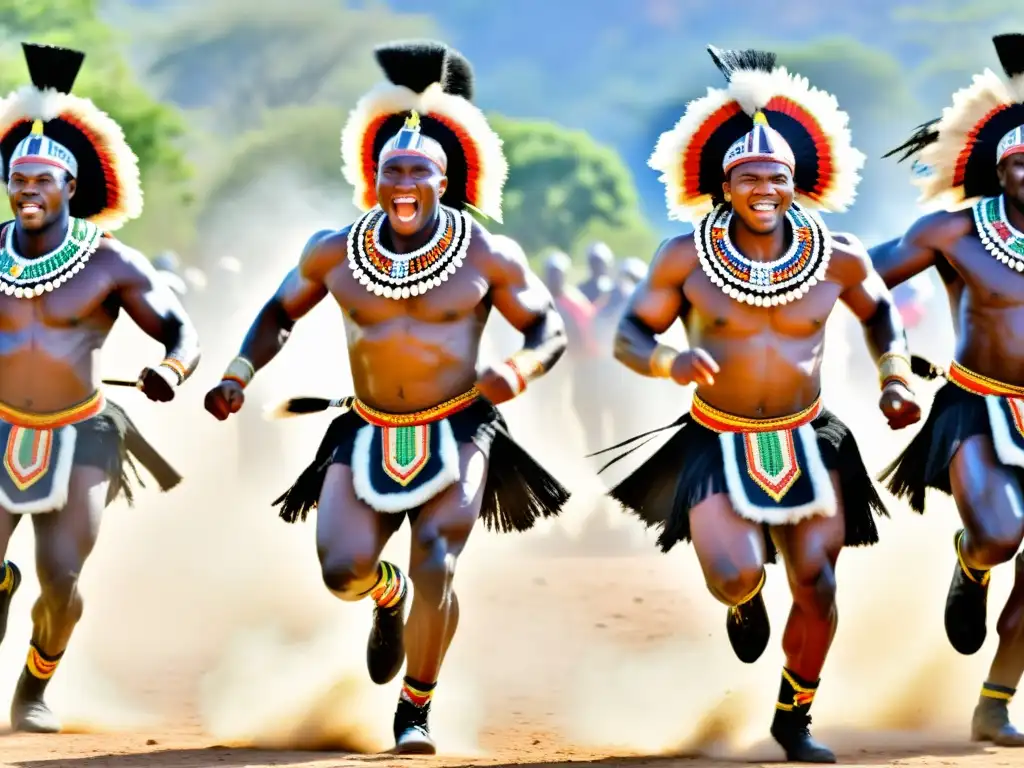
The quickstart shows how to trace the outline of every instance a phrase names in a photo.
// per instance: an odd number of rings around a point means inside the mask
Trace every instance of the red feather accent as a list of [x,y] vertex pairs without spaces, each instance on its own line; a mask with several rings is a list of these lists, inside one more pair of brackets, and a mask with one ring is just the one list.
[[966,137],[963,148],[959,154],[954,169],[952,188],[962,187],[965,182],[965,173],[968,162],[975,148],[977,136],[987,123],[1000,112],[1012,105],[1001,105],[994,108],[978,121]]
[[480,153],[476,143],[462,125],[443,115],[436,113],[428,113],[429,117],[443,124],[455,134],[464,154],[467,171],[466,186],[464,199],[475,207],[479,207],[481,187],[480,180],[481,176]]
[[[479,149],[464,127],[446,116],[432,112],[425,115],[444,125],[455,134],[466,158],[467,178],[465,198],[471,205],[478,206],[481,192],[481,169]],[[372,121],[365,131],[361,149],[363,176],[366,188],[363,199],[363,203],[366,209],[372,208],[377,202],[375,186],[376,182],[377,160],[374,156],[373,150],[377,135],[386,121],[393,116],[391,112],[379,116]]]
[[818,160],[817,183],[813,190],[806,190],[804,193],[813,200],[821,200],[827,195],[834,181],[834,158],[832,143],[822,129],[817,119],[800,104],[786,97],[777,96],[770,99],[764,109],[789,116],[799,123],[813,140]]
[[57,117],[72,126],[84,135],[97,153],[102,170],[106,189],[106,210],[117,209],[121,203],[122,191],[120,181],[116,175],[112,155],[101,135],[95,132],[93,128],[80,120],[73,112],[65,111]]
[[373,149],[376,138],[382,126],[392,115],[389,113],[378,116],[368,125],[364,134],[361,151],[363,175],[365,187],[363,198],[363,206],[368,210],[377,204],[375,185],[376,181],[377,159],[374,155]]
[[677,202],[680,203],[697,198],[702,194],[699,187],[700,179],[701,154],[708,139],[729,119],[740,112],[741,108],[737,102],[730,102],[712,113],[694,134],[681,154],[683,169],[683,187],[679,192]]

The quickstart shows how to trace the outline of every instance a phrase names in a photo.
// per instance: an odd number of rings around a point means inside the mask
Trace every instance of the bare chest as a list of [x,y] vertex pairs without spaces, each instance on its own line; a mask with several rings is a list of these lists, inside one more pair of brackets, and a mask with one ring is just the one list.
[[744,337],[767,333],[798,339],[806,339],[822,332],[841,292],[839,285],[827,280],[819,283],[800,299],[787,304],[771,307],[754,307],[729,298],[701,271],[687,279],[683,291],[691,309],[688,317],[684,319],[689,329],[700,332],[702,336]]
[[0,293],[0,333],[15,333],[32,328],[57,330],[84,327],[109,327],[116,317],[116,308],[111,301],[113,282],[99,264],[90,264],[70,280],[51,291],[32,298],[18,298]]
[[987,251],[977,236],[972,233],[957,241],[948,257],[963,279],[965,288],[973,305],[977,307],[1006,308],[1024,305],[1024,273],[1018,272],[1000,261],[992,254]]
[[398,300],[376,295],[354,278],[346,263],[333,270],[326,281],[329,290],[347,318],[359,326],[370,327],[400,320],[428,324],[446,324],[487,314],[486,300],[489,290],[488,280],[468,261],[440,285],[431,288],[421,295]]

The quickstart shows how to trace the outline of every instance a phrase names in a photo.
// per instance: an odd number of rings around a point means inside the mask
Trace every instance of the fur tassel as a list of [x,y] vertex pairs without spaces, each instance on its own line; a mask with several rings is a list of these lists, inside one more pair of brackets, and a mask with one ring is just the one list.
[[403,86],[418,94],[422,93],[431,85],[442,81],[445,73],[445,62],[448,50],[443,43],[432,41],[401,41],[378,46],[374,51],[376,60],[390,82],[396,85]]
[[1024,74],[1024,34],[1012,33],[993,36],[993,43],[1001,65],[1008,78],[1013,78]]
[[714,63],[730,83],[734,73],[741,70],[752,70],[766,72],[770,72],[775,68],[777,59],[776,54],[752,49],[740,50],[724,50],[709,44],[707,49]]
[[70,93],[85,58],[85,54],[79,51],[60,47],[21,43],[30,77],[35,87],[40,90],[52,89],[60,93],[66,94]]
[[941,376],[944,377],[945,373],[943,369],[935,365],[926,359],[917,355],[911,355],[911,369],[913,374],[918,377],[928,380],[933,380]]
[[274,406],[268,406],[264,411],[264,418],[268,420],[275,420],[289,418],[321,412],[333,407],[350,408],[354,398],[348,397],[337,400],[315,397],[295,397],[282,402]]

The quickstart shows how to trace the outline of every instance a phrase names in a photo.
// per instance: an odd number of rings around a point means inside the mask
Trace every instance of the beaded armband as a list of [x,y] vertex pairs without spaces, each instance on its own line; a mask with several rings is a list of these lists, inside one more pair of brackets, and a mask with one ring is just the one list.
[[241,356],[237,356],[231,362],[222,376],[222,381],[232,381],[236,383],[244,389],[251,381],[255,375],[255,368],[249,360]]
[[515,394],[519,395],[525,390],[530,382],[544,373],[544,368],[541,362],[536,358],[532,352],[525,350],[521,350],[504,362],[512,371],[517,382]]
[[187,367],[178,359],[171,357],[165,357],[163,361],[161,361],[160,366],[170,369],[177,377],[179,387],[184,382],[188,375]]
[[910,359],[903,355],[889,352],[882,355],[878,361],[880,384],[883,389],[891,382],[898,382],[910,389],[912,370]]
[[658,344],[652,353],[649,360],[650,368],[653,376],[660,378],[670,378],[673,364],[680,353],[673,348],[666,345]]

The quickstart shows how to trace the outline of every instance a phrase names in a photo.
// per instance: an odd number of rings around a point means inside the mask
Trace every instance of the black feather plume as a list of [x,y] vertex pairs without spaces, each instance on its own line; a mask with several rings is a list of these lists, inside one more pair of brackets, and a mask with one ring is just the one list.
[[920,153],[924,148],[938,140],[939,135],[936,127],[939,122],[939,117],[917,127],[912,135],[902,144],[886,153],[883,157],[887,158],[902,153],[897,162],[902,162]]
[[1011,78],[1024,73],[1024,34],[1014,33],[994,36],[993,41],[998,57],[1006,75]]
[[75,50],[59,47],[22,43],[23,50],[30,76],[34,86],[41,90],[51,88],[61,93],[70,93],[85,58],[85,54]]
[[377,47],[374,52],[376,60],[391,83],[407,87],[417,93],[422,93],[426,88],[435,83],[443,82],[446,74],[446,59],[449,49],[442,43],[431,41],[407,41],[388,43]]
[[770,73],[776,66],[777,57],[774,53],[751,49],[743,50],[723,50],[709,44],[707,49],[715,64],[725,76],[727,80],[731,80],[732,74],[738,70],[757,70]]
[[445,76],[442,89],[447,93],[472,101],[474,94],[474,75],[472,67],[466,58],[458,51],[448,48],[445,64]]

